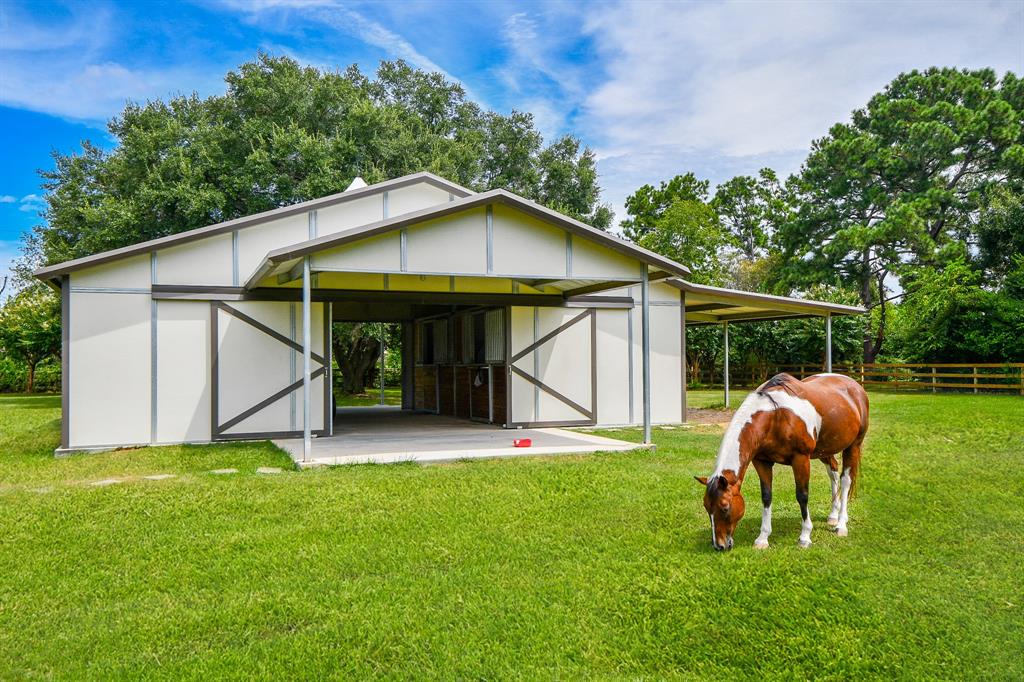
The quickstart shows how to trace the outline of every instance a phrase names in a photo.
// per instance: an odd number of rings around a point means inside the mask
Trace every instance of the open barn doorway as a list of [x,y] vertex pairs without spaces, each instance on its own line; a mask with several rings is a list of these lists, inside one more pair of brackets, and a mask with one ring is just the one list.
[[335,365],[333,392],[336,410],[342,408],[372,408],[393,407],[400,408],[403,404],[403,322],[391,322],[341,321],[333,323],[332,334],[332,352]]

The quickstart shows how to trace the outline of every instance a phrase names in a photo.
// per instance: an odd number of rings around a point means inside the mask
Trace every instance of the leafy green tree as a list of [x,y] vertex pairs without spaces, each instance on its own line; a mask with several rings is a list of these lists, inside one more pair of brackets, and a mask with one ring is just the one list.
[[968,252],[967,243],[976,229],[977,217],[987,195],[1024,170],[1024,135],[1021,123],[1024,106],[1024,82],[1010,72],[1000,81],[992,70],[931,69],[901,74],[846,123],[833,126],[828,136],[815,142],[795,184],[799,206],[798,215],[780,230],[779,241],[786,254],[785,272],[791,284],[802,285],[835,280],[857,289],[863,305],[880,307],[875,328],[866,330],[862,348],[866,360],[871,362],[882,349],[886,336],[887,309],[893,278],[905,277],[919,268],[934,268]]
[[9,298],[0,310],[0,353],[24,364],[28,369],[27,392],[32,393],[35,388],[36,369],[43,360],[60,355],[62,338],[60,316],[60,300],[49,290],[39,284],[22,290]]
[[732,235],[742,257],[750,262],[767,257],[776,227],[790,219],[792,211],[791,200],[774,171],[769,168],[762,168],[757,177],[737,176],[718,186],[711,204],[717,213],[723,225]]
[[635,242],[640,242],[646,234],[654,229],[656,224],[673,204],[680,201],[688,201],[706,203],[708,198],[709,181],[699,179],[691,172],[677,176],[666,182],[662,181],[657,188],[646,183],[626,199],[625,206],[629,218],[624,219],[620,225],[626,237]]
[[441,74],[421,72],[400,61],[382,63],[372,79],[353,66],[343,72],[323,72],[286,58],[262,55],[226,75],[227,93],[203,99],[193,95],[129,105],[108,126],[118,145],[108,153],[86,141],[78,155],[54,154],[55,168],[43,173],[47,205],[44,222],[28,238],[18,272],[23,278],[32,267],[66,260],[342,191],[358,175],[370,183],[426,169],[478,190],[504,187],[603,228],[611,222],[609,207],[602,205],[593,153],[568,135],[545,147],[529,113],[515,112],[508,116],[484,111],[467,97],[461,85],[446,81]]
[[719,256],[727,245],[732,243],[731,235],[724,229],[715,210],[706,202],[684,199],[676,201],[667,208],[650,229],[638,240],[641,246],[690,266],[692,270],[691,279],[696,282],[708,284],[720,284],[726,275],[726,264]]

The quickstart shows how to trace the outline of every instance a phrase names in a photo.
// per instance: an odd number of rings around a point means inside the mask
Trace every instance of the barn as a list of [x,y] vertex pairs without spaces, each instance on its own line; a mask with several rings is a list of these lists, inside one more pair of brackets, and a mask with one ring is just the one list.
[[[652,424],[682,422],[686,418],[685,355],[686,326],[791,317],[860,314],[860,308],[701,286],[688,282],[689,268],[501,189],[476,193],[428,172],[368,185],[357,179],[345,192],[42,268],[34,275],[60,290],[63,314],[63,433],[58,454],[130,446],[270,438],[284,445],[299,462],[311,462],[346,445],[346,412],[332,407],[331,321],[384,321],[402,324],[402,410],[376,422],[375,443],[393,433],[422,434],[435,415],[505,442],[501,429],[525,429],[552,439],[552,451],[602,449],[618,441],[572,440],[563,427],[643,425],[648,443]],[[401,415],[420,416],[419,421],[401,422]]]

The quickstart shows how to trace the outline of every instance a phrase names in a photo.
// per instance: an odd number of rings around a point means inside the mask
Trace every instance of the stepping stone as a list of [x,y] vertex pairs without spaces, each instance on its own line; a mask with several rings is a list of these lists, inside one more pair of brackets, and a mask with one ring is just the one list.
[[160,480],[164,480],[176,477],[176,474],[156,474],[152,475],[149,475],[142,477],[148,480],[152,480],[156,481]]
[[225,468],[223,469],[219,469],[211,470],[210,473],[215,474],[233,474],[238,473],[238,469],[234,468]]
[[119,479],[102,479],[104,480],[95,481],[89,484],[92,486],[97,487],[102,487],[121,483],[122,481]]
[[283,472],[282,468],[276,467],[260,467],[256,469],[256,473],[261,474],[279,474]]

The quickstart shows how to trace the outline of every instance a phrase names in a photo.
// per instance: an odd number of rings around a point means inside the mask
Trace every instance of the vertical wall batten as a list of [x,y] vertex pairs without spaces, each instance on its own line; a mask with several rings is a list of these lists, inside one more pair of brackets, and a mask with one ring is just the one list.
[[[158,312],[156,299],[151,299],[151,346],[150,350],[151,356],[150,370],[151,374],[151,390],[150,394],[151,406],[150,443],[156,443],[158,436],[157,432],[158,416],[158,358],[157,354],[158,334]],[[151,254],[151,285],[157,283],[157,254],[154,250]]]
[[651,364],[650,357],[650,301],[648,264],[644,263],[642,267],[641,294],[642,302],[642,340],[642,371],[643,393],[643,412],[644,444],[651,444],[651,383],[650,368]]
[[493,222],[493,205],[487,205],[486,210],[486,271],[489,276],[494,273],[494,245]]
[[61,376],[61,403],[62,409],[61,432],[61,447],[65,449],[69,448],[70,418],[70,362],[71,358],[70,331],[71,315],[70,276],[65,275],[61,277],[61,313],[62,329]]
[[317,215],[317,210],[315,209],[308,212],[308,235],[309,239],[314,239],[318,236]]
[[219,371],[218,348],[219,344],[218,315],[218,302],[210,301],[210,330],[211,346],[210,350],[211,366],[211,378],[210,382],[211,392],[211,441],[219,434]]
[[[534,421],[541,422],[540,411],[540,388],[534,383]],[[533,344],[536,345],[539,339],[539,307],[534,307],[533,326]],[[533,356],[533,377],[540,377],[540,357],[539,348],[535,348],[532,352]]]
[[565,236],[566,250],[566,279],[572,279],[573,275],[573,245],[572,234],[567,231]]
[[239,261],[239,231],[235,229],[232,233],[232,280],[233,286],[240,286]]
[[[635,423],[635,392],[634,363],[635,359],[634,352],[634,335],[633,331],[634,321],[634,314],[632,307],[627,310],[627,335],[628,369],[628,402],[629,424]],[[628,289],[630,297],[633,297],[632,287]]]
[[[296,384],[298,372],[297,364],[298,354],[294,348],[289,348],[289,385]],[[295,303],[289,303],[289,338],[293,341],[297,341],[297,312]],[[294,432],[297,428],[297,394],[293,391],[289,393],[290,424],[289,428]]]
[[400,270],[404,272],[408,271],[408,235],[407,230],[404,228],[400,230]]

